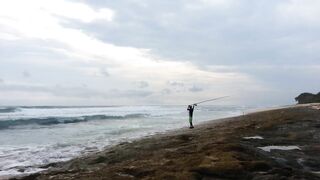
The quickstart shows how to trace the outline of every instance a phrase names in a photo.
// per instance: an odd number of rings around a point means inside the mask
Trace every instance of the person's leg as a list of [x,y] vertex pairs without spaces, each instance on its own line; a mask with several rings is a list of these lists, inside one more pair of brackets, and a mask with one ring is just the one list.
[[189,116],[189,118],[190,128],[194,128],[192,122],[192,116]]

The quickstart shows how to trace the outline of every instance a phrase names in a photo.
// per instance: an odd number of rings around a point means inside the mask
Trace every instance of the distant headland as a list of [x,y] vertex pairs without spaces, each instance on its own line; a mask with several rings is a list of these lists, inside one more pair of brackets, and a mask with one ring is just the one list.
[[302,93],[294,99],[299,102],[297,103],[299,104],[314,103],[320,103],[320,91],[318,94],[314,94],[305,92],[306,93]]

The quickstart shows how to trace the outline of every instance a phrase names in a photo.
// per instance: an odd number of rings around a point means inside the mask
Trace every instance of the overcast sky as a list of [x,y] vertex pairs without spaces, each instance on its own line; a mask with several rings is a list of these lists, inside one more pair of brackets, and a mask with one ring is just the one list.
[[172,104],[186,104],[229,94],[230,98],[217,103],[241,105],[281,105],[294,103],[294,97],[304,91],[316,93],[320,90],[320,0],[314,0],[115,0],[106,1],[102,0],[0,0],[0,105],[115,105]]

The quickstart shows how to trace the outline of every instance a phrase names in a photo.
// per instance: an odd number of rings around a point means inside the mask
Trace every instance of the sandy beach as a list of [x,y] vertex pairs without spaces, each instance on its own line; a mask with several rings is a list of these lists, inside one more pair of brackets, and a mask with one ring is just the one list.
[[211,121],[199,125],[195,124],[195,129],[179,129],[168,133],[151,136],[131,142],[122,143],[113,147],[108,148],[101,152],[78,158],[62,163],[48,164],[49,170],[23,177],[17,177],[17,179],[130,179],[320,179],[320,117],[319,104],[310,104],[308,105],[300,105],[252,113],[241,116]]

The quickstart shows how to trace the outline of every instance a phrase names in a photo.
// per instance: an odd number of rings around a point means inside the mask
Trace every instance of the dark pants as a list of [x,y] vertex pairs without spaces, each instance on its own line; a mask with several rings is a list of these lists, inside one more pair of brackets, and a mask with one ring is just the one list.
[[189,119],[190,127],[193,127],[192,121],[193,117],[191,116],[189,116]]

